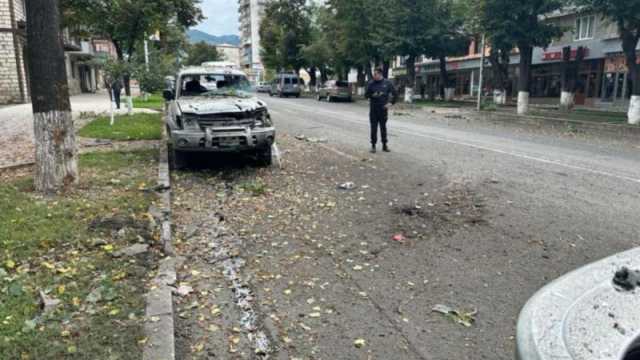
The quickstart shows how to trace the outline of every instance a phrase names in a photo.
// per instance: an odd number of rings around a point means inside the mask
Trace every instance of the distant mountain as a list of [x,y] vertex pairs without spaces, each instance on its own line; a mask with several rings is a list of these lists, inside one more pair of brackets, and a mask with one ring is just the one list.
[[203,41],[210,44],[216,45],[223,44],[240,45],[240,37],[236,35],[227,35],[217,36],[213,35],[197,30],[188,30],[187,35],[190,43],[195,43]]

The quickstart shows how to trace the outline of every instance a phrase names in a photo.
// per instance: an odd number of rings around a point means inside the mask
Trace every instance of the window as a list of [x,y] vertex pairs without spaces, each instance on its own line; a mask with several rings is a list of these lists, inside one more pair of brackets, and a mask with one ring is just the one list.
[[594,35],[595,19],[595,14],[590,16],[586,16],[580,17],[576,19],[576,27],[574,32],[574,36],[575,40],[583,40],[592,39]]

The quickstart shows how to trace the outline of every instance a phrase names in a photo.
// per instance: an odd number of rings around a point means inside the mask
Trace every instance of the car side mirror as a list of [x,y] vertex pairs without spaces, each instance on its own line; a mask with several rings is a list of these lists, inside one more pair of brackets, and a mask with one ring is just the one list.
[[167,101],[171,101],[175,99],[175,95],[173,91],[169,89],[165,90],[164,90],[163,94],[163,98]]

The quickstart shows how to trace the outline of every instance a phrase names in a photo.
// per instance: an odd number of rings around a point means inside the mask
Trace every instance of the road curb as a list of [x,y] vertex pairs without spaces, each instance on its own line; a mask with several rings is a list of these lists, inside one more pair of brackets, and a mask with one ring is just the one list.
[[161,243],[166,257],[160,263],[157,275],[152,281],[150,289],[146,296],[146,306],[144,331],[147,340],[143,350],[143,360],[175,360],[175,347],[174,314],[172,295],[173,287],[177,278],[176,270],[177,262],[172,244],[171,221],[171,188],[166,131],[163,131],[163,140],[161,144],[158,174],[158,183],[157,188],[159,192]]
[[550,118],[549,117],[526,115],[525,116],[512,114],[493,113],[484,111],[478,114],[489,120],[523,124],[528,125],[549,126],[552,128],[560,128],[564,130],[570,129],[573,131],[581,132],[597,131],[632,139],[640,139],[640,126],[618,124],[598,123],[575,120]]

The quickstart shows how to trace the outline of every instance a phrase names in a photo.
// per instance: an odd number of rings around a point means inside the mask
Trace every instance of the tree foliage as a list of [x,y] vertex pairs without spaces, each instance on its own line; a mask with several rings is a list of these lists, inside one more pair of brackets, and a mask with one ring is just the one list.
[[[66,25],[74,29],[80,29],[94,36],[105,38],[113,42],[120,61],[130,62],[145,37],[158,31],[162,34],[177,27],[183,31],[188,27],[195,25],[204,18],[198,5],[201,0],[156,0],[152,1],[142,0],[61,0],[62,10],[65,16]],[[126,81],[127,94],[131,94],[128,88],[128,81]]]
[[261,56],[263,63],[269,68],[279,70],[299,70],[307,65],[303,53],[303,47],[309,44],[311,40],[311,24],[307,5],[305,0],[274,0],[266,5],[265,14],[259,30],[262,44]]
[[203,41],[188,46],[188,52],[187,57],[184,61],[184,65],[191,66],[195,66],[200,65],[205,62],[214,61],[219,61],[223,60],[223,54],[217,49],[215,45],[209,44]]

